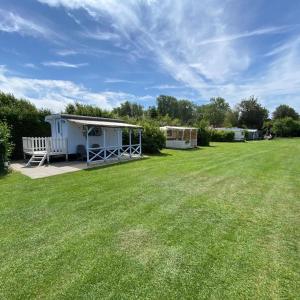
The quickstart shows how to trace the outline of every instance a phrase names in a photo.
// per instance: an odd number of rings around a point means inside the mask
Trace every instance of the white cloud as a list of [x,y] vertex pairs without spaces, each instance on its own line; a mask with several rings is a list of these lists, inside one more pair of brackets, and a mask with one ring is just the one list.
[[178,85],[172,84],[163,84],[159,85],[156,85],[145,88],[146,90],[151,89],[165,90],[166,89],[181,89],[186,87],[184,86],[183,86],[176,84]]
[[91,32],[85,32],[81,34],[83,36],[87,38],[103,41],[116,41],[119,39],[119,35],[115,33],[111,32],[106,32],[98,30]]
[[45,62],[41,63],[45,66],[50,67],[55,67],[72,68],[78,68],[86,66],[88,66],[88,63],[72,64],[67,62],[61,61],[48,61],[50,62]]
[[35,69],[38,67],[34,64],[30,63],[26,63],[25,65],[24,63],[24,67],[34,69]]
[[2,31],[10,33],[19,33],[23,35],[28,35],[36,37],[38,36],[42,36],[44,37],[50,34],[50,31],[46,28],[28,19],[26,19],[12,12],[0,9],[0,31]]
[[[256,45],[245,44],[245,39],[256,36],[264,36],[277,34],[281,35],[287,31],[297,29],[293,26],[279,26],[256,28],[247,28],[247,13],[239,10],[231,10],[229,1],[206,0],[200,1],[167,0],[161,1],[131,0],[122,1],[111,0],[38,0],[51,6],[63,6],[70,10],[85,9],[95,21],[110,20],[110,26],[121,39],[122,44],[126,44],[129,52],[134,53],[135,58],[151,58],[159,68],[165,71],[180,83],[197,91],[200,98],[207,98],[217,95],[225,96],[233,104],[242,97],[246,97],[253,94],[258,96],[272,107],[282,99],[300,109],[299,98],[299,69],[300,60],[299,53],[299,40],[286,42],[273,49],[273,44],[268,45],[270,50],[264,56],[271,58],[272,62],[264,61],[264,69],[258,68],[257,51]],[[249,70],[253,65],[256,70],[250,74]],[[241,22],[240,14],[242,14],[245,22]],[[240,32],[235,31],[238,27]],[[281,98],[273,101],[277,97]]]
[[264,35],[271,34],[276,34],[285,32],[292,28],[291,26],[279,26],[275,27],[269,27],[257,29],[252,31],[228,35],[219,36],[205,40],[199,42],[199,45],[204,45],[214,43],[220,43],[237,40],[249,37]]
[[106,83],[113,83],[111,84],[118,83],[126,83],[135,84],[140,82],[128,80],[115,78],[108,78],[103,81]]
[[56,53],[57,55],[62,56],[68,56],[77,55],[78,53],[77,51],[69,49],[60,49],[62,50],[57,50]]
[[73,103],[77,101],[98,106],[109,110],[118,105],[126,100],[133,101],[137,101],[140,99],[145,101],[146,99],[150,101],[151,96],[138,97],[129,93],[107,91],[103,92],[93,92],[82,85],[76,85],[73,81],[57,80],[45,80],[19,77],[11,75],[9,71],[4,66],[0,66],[0,90],[7,93],[12,93],[17,97],[21,97],[29,100],[35,104],[39,108],[48,108],[55,112],[63,111],[65,107],[68,103]]

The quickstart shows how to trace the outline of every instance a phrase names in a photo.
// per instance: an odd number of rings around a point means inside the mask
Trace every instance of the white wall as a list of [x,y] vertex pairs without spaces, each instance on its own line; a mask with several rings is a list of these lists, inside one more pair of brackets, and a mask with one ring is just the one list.
[[[101,147],[104,147],[104,141],[103,130],[106,130],[106,147],[113,147],[122,146],[122,133],[121,129],[117,128],[102,128],[102,136],[89,136],[89,144],[90,148],[93,144],[97,144]],[[77,146],[81,144],[86,147],[86,134],[83,130],[83,126],[78,124],[66,121],[68,124],[68,132],[66,137],[68,138],[68,154],[76,154]],[[117,139],[119,134],[119,140]],[[120,142],[118,146],[118,141]]]
[[[68,120],[59,118],[54,118],[48,121],[51,126],[51,136],[55,138],[67,138],[68,148],[68,154],[76,154],[78,145],[84,145],[86,148],[86,134],[83,129],[83,125],[80,125],[73,122],[69,122]],[[106,130],[106,147],[122,147],[122,129],[118,128],[102,128],[102,136],[89,136],[89,145],[91,148],[92,144],[97,144],[101,147],[104,147],[104,143],[103,130]],[[57,125],[58,121],[60,123],[61,131],[59,135],[58,130]]]
[[166,148],[183,149],[185,149],[192,148],[192,147],[191,143],[186,143],[185,141],[179,140],[167,140],[166,143]]

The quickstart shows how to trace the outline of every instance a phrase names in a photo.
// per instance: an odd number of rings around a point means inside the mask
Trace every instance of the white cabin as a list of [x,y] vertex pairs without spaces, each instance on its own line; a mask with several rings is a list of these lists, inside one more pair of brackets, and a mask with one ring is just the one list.
[[213,128],[216,130],[225,131],[229,131],[234,132],[234,140],[237,141],[244,141],[245,139],[245,129],[236,127],[227,128],[223,127],[225,128]]
[[187,127],[167,126],[163,126],[165,127],[160,127],[160,128],[164,133],[166,137],[166,148],[181,149],[186,149],[193,148],[197,147],[197,128]]
[[[45,121],[51,124],[51,137],[43,137],[37,138],[23,137],[23,147],[24,155],[31,155],[31,161],[28,162],[28,165],[35,162],[41,165],[47,159],[49,163],[49,157],[53,155],[65,155],[67,160],[69,155],[73,154],[78,155],[85,159],[88,164],[95,162],[126,156],[130,158],[134,156],[141,156],[142,151],[141,146],[141,139],[142,127],[135,125],[126,123],[120,120],[105,118],[63,114],[53,114],[45,117]],[[123,130],[129,130],[129,139],[128,143],[123,144]],[[132,130],[138,131],[138,143],[132,143]]]
[[259,131],[256,129],[246,129],[246,130],[248,133],[248,138],[246,139],[251,140],[255,140],[259,139]]

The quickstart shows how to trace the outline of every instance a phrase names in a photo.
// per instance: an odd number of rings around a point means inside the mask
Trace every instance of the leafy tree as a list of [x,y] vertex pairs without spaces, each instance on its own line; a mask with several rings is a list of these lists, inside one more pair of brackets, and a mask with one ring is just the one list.
[[239,112],[236,110],[231,110],[230,108],[230,110],[226,112],[224,123],[224,126],[227,127],[237,127],[239,122]]
[[223,126],[225,120],[226,114],[230,111],[230,107],[228,103],[224,99],[220,97],[215,97],[217,98],[211,98],[209,104],[201,106],[200,109],[200,114],[202,115],[203,119],[208,121],[212,126],[217,127]]
[[132,103],[128,101],[127,101],[123,103],[118,107],[113,109],[113,112],[119,116],[122,117],[128,116],[129,117],[135,118],[142,117],[144,113],[143,108],[142,106],[136,103]]
[[238,110],[239,116],[238,125],[241,127],[260,129],[262,128],[264,122],[268,117],[268,110],[260,105],[257,100],[258,99],[253,96],[252,95],[249,99],[245,99],[240,102],[237,107],[237,112]]
[[159,115],[164,116],[168,115],[172,118],[177,118],[178,116],[178,102],[176,98],[171,96],[161,95],[158,97],[157,98],[157,110]]
[[100,117],[112,117],[112,113],[108,111],[92,105],[84,104],[82,104],[77,102],[74,104],[68,104],[65,109],[65,113],[70,114],[87,116]]
[[182,121],[182,123],[186,124],[190,124],[193,122],[195,114],[195,106],[191,101],[187,100],[179,100],[177,104],[177,111],[178,115],[175,117]]
[[158,97],[157,98],[157,111],[160,116],[168,116],[172,119],[180,119],[182,124],[189,124],[195,121],[196,117],[196,107],[191,101],[187,100],[177,100],[175,97],[162,95]]
[[280,119],[289,117],[295,120],[298,120],[299,118],[299,114],[291,107],[287,105],[283,104],[278,106],[273,113],[273,119]]
[[149,118],[154,119],[158,117],[158,113],[156,107],[154,106],[150,106],[146,112],[146,114]]
[[272,132],[278,136],[283,137],[291,137],[300,136],[300,121],[295,120],[291,117],[285,117],[287,118],[277,119],[276,119],[273,121]]

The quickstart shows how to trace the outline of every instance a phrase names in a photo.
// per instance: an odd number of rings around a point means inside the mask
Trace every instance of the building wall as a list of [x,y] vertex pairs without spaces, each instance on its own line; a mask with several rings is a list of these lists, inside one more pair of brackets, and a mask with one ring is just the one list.
[[[54,118],[49,121],[51,125],[51,136],[55,138],[67,138],[68,150],[68,154],[76,154],[78,145],[84,145],[86,148],[86,133],[83,126],[69,121],[65,119],[58,118]],[[105,128],[106,132],[106,147],[122,147],[122,130],[119,128]],[[93,144],[97,144],[101,147],[105,146],[104,145],[103,132],[103,127],[101,136],[89,136],[89,144],[90,148]]]

